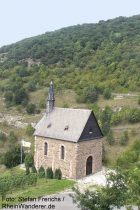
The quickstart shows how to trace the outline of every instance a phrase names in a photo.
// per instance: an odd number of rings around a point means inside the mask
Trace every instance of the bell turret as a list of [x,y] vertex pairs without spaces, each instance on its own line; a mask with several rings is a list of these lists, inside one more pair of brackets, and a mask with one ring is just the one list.
[[54,91],[53,83],[52,80],[50,84],[49,91],[47,101],[47,105],[46,112],[48,113],[52,112],[53,109],[55,104]]

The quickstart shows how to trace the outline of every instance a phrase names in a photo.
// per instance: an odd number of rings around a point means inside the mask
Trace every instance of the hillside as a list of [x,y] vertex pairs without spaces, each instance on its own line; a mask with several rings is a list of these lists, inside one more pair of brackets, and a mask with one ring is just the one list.
[[[7,79],[12,76],[21,79],[22,85],[26,87],[25,83],[34,82],[38,87],[43,86],[52,79],[53,79],[57,89],[75,89],[79,95],[80,90],[89,85],[92,84],[96,85],[99,92],[103,92],[104,88],[108,87],[113,91],[121,91],[125,92],[130,91],[140,91],[140,70],[139,72],[140,64],[140,15],[128,18],[124,17],[118,17],[118,18],[106,21],[101,21],[96,24],[85,24],[64,28],[53,32],[49,32],[38,36],[26,39],[11,45],[2,47],[0,50],[0,76],[1,80],[6,78]],[[9,81],[1,82],[1,88],[8,89],[9,87]],[[32,66],[33,64],[35,68],[26,68]],[[44,63],[44,67],[40,65]]]
[[[140,100],[139,96],[140,86],[140,15],[128,18],[122,17],[106,21],[101,21],[96,24],[86,24],[68,27],[52,32],[48,32],[42,35],[26,39],[11,45],[0,48],[0,131],[8,133],[13,130],[19,139],[24,138],[33,142],[32,136],[27,134],[26,127],[28,123],[36,123],[40,118],[46,107],[47,88],[52,79],[54,83],[56,99],[56,106],[64,107],[83,108],[92,108],[101,124],[101,115],[106,105],[113,109],[107,113],[112,115],[109,123],[115,139],[111,146],[106,140],[104,144],[105,148],[106,156],[110,163],[114,163],[118,156],[136,140],[140,135],[139,131],[140,125]],[[129,140],[125,145],[121,145],[120,140],[126,130],[128,132]],[[1,152],[8,148],[8,140],[6,143],[2,142],[0,146],[2,148]]]

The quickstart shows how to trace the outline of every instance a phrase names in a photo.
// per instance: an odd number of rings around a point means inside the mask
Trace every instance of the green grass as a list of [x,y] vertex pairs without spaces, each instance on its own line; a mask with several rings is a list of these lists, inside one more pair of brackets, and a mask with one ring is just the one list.
[[[117,99],[115,100],[113,96],[111,99],[107,100],[104,99],[103,96],[100,96],[98,102],[99,107],[104,108],[106,106],[108,106],[112,108],[119,107],[125,107],[127,106],[131,108],[133,107],[134,108],[139,106],[138,103],[138,96],[130,97],[131,96],[127,97],[123,97],[122,99]],[[138,93],[134,93],[132,94],[136,94]]]
[[[19,197],[28,198],[26,197],[34,198],[38,198],[43,196],[46,195],[54,194],[65,190],[71,188],[75,183],[75,181],[71,180],[61,180],[49,179],[41,178],[43,179],[38,179],[37,184],[36,186],[31,186],[27,188],[18,190],[12,192],[8,195],[6,196],[7,198],[10,197],[15,198],[15,200],[12,204],[13,204],[18,203],[19,203],[18,199]],[[2,203],[2,202],[0,199],[0,207]],[[4,203],[6,203],[5,199],[3,202]],[[11,204],[9,201],[8,204]]]

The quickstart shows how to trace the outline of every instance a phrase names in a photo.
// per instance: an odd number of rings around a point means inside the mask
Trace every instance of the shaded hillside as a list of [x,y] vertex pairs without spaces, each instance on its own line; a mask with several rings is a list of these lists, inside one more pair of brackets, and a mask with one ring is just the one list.
[[[26,39],[11,45],[2,47],[0,50],[0,77],[2,81],[0,87],[2,91],[14,91],[22,87],[29,91],[44,87],[51,79],[54,81],[56,89],[73,89],[81,96],[80,101],[86,102],[84,93],[86,93],[87,89],[96,92],[95,95],[99,94],[103,94],[104,90],[108,88],[113,92],[121,91],[125,92],[130,91],[140,91],[140,15],[128,18],[122,17],[106,21],[101,21],[97,24],[85,24],[64,28],[53,32],[49,32],[38,36]],[[16,81],[17,85],[15,88],[15,82]],[[32,68],[30,64],[34,64]]]

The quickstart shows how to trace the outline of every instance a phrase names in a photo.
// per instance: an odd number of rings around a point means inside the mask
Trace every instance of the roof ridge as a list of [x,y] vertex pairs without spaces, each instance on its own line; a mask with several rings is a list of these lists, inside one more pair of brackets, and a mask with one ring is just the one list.
[[78,108],[68,108],[58,107],[54,107],[54,109],[58,109],[71,110],[78,110],[82,111],[80,110],[85,111],[92,111],[92,109],[84,109],[80,108],[82,109]]

